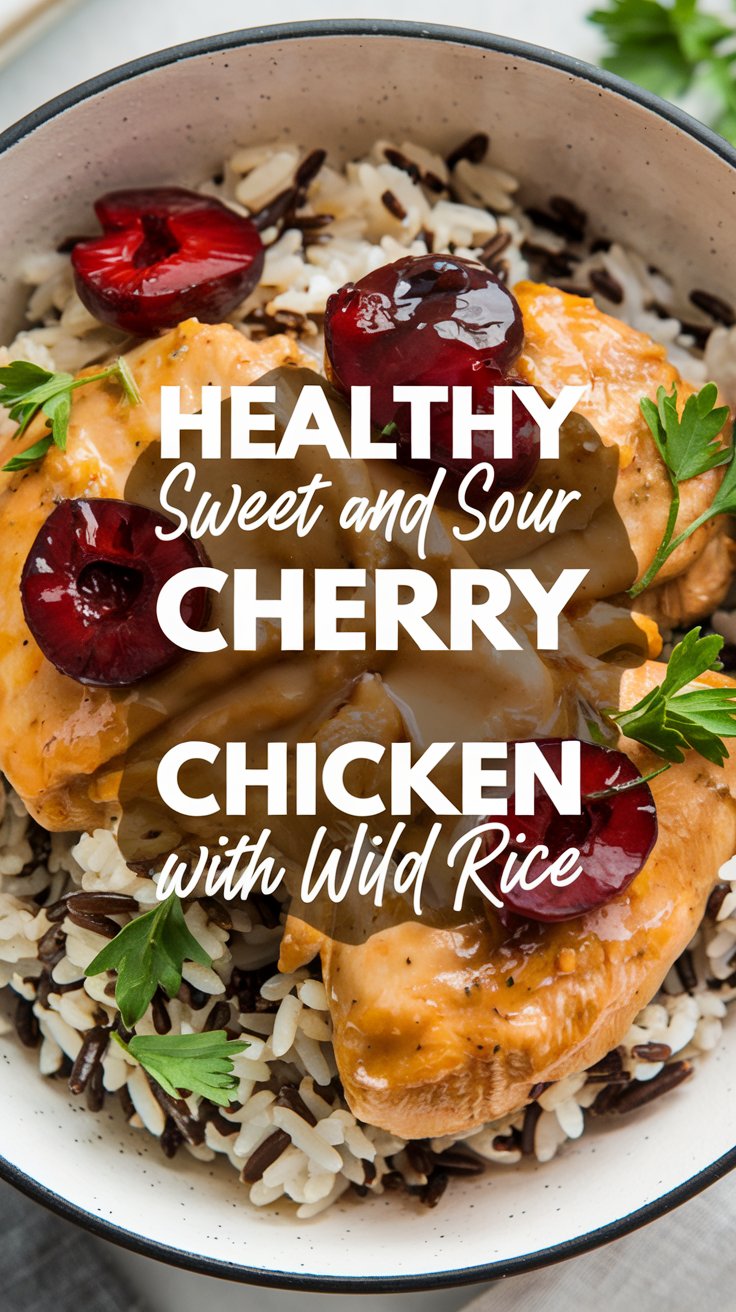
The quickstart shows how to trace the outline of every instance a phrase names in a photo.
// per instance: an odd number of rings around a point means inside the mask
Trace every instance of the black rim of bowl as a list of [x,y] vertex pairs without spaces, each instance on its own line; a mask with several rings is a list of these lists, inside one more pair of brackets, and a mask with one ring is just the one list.
[[[558,1244],[511,1259],[417,1275],[339,1277],[262,1269],[180,1250],[128,1231],[61,1198],[0,1156],[0,1177],[39,1203],[102,1238],[156,1260],[201,1274],[253,1284],[301,1291],[357,1293],[402,1292],[432,1290],[481,1282],[524,1273],[569,1259],[624,1236],[686,1202],[736,1167],[736,1146],[714,1162],[661,1197],[610,1224]],[[390,36],[468,45],[547,66],[621,95],[677,127],[736,169],[736,150],[725,140],[680,109],[614,75],[575,58],[527,43],[465,28],[397,21],[319,20],[251,28],[203,38],[147,55],[105,72],[55,97],[0,134],[0,155],[47,122],[85,100],[140,75],[187,59],[251,45],[305,38]]]

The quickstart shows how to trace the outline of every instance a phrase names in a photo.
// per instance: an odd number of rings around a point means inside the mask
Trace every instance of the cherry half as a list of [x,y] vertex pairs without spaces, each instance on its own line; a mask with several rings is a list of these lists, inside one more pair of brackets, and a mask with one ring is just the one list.
[[[579,849],[582,872],[572,883],[560,888],[546,879],[530,890],[517,885],[500,893],[500,869],[486,869],[484,877],[492,891],[501,897],[507,910],[527,919],[549,923],[571,919],[597,908],[625,890],[645,865],[657,838],[656,808],[648,783],[632,786],[643,777],[626,754],[607,747],[581,742],[581,782],[582,810],[579,816],[561,816],[537,781],[535,791],[535,815],[516,815],[513,796],[509,798],[507,819],[513,848],[522,856],[539,844],[549,849],[549,859],[535,857],[526,873],[531,883],[546,869],[551,861],[569,847]],[[558,777],[561,766],[561,739],[547,739],[537,744]],[[599,793],[610,793],[603,798],[594,796]]]
[[355,284],[348,284],[328,299],[325,317],[325,341],[332,382],[347,395],[351,386],[370,385],[373,423],[380,428],[395,425],[400,459],[431,474],[439,466],[444,467],[456,481],[481,460],[494,464],[495,477],[490,499],[501,489],[522,487],[529,480],[538,462],[539,430],[516,397],[512,412],[513,456],[494,460],[492,434],[480,432],[474,434],[471,457],[465,461],[452,457],[452,416],[450,403],[432,406],[432,458],[420,463],[408,454],[409,407],[392,399],[395,385],[470,386],[476,413],[493,413],[493,387],[522,381],[508,373],[523,346],[523,324],[519,306],[509,289],[485,267],[452,255],[427,255],[407,258],[375,270]]
[[[185,655],[161,630],[156,613],[157,597],[165,581],[183,569],[208,564],[206,555],[188,534],[163,542],[156,534],[157,526],[170,530],[173,522],[157,511],[129,502],[105,498],[64,500],[56,507],[37,534],[23,568],[20,586],[23,609],[27,625],[44,655],[61,673],[81,683],[111,687],[128,685],[160,671]],[[198,588],[185,596],[181,610],[183,620],[193,628],[202,628],[208,616],[208,592]]]
[[219,322],[235,309],[256,285],[263,269],[264,251],[258,230],[250,219],[242,217],[217,200],[181,188],[167,187],[112,192],[98,199],[93,208],[104,230],[102,236],[78,242],[70,253],[76,288],[82,302],[94,317],[126,333],[141,337],[154,336],[192,316],[209,323]]

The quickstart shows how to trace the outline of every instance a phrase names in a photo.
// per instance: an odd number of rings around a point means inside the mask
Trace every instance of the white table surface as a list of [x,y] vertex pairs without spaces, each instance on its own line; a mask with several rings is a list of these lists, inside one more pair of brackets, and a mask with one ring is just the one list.
[[[58,23],[45,29],[33,42],[12,56],[0,73],[0,130],[58,93],[106,69],[169,45],[243,27],[316,18],[384,18],[453,24],[490,31],[558,49],[595,62],[602,45],[597,30],[586,24],[584,15],[594,6],[591,0],[453,0],[452,6],[445,0],[361,0],[273,0],[262,6],[251,0],[101,0],[80,0],[71,9],[63,5]],[[180,1271],[104,1244],[109,1259],[146,1298],[152,1312],[242,1312],[324,1312],[347,1312],[369,1306],[377,1312],[454,1312],[479,1292],[479,1286],[430,1294],[373,1296],[369,1298],[297,1294],[234,1285]],[[0,0],[0,24],[18,5],[18,0]],[[662,1290],[662,1306],[675,1306]],[[727,3],[708,7],[728,8]]]

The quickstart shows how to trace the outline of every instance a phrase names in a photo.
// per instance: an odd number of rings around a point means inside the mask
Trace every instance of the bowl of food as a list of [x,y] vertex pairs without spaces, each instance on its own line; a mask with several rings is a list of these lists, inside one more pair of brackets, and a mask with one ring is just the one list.
[[[736,404],[736,262],[729,234],[736,156],[723,141],[659,100],[566,57],[483,34],[369,22],[309,23],[230,34],[152,56],[79,87],[11,129],[0,140],[2,324],[0,763],[5,779],[0,823],[1,1175],[106,1238],[194,1271],[301,1290],[416,1289],[487,1279],[562,1259],[625,1233],[691,1196],[736,1163],[730,1119],[736,1048],[729,1004],[736,995],[736,784],[728,747],[736,626],[727,606],[731,580],[729,406]],[[275,657],[269,639],[217,659],[176,651],[158,624],[157,594],[176,571],[206,563],[192,536],[161,543],[139,464],[161,439],[160,387],[176,387],[187,415],[200,411],[203,386],[248,389],[264,377],[310,379],[339,407],[353,385],[374,384],[381,437],[398,439],[398,463],[351,459],[340,497],[367,485],[420,494],[440,468],[454,490],[483,458],[494,476],[459,513],[444,501],[436,512],[429,558],[448,527],[468,525],[461,566],[528,566],[515,524],[489,524],[531,492],[584,489],[545,534],[534,561],[584,564],[588,591],[565,611],[558,653],[521,652],[501,667],[489,644],[408,658],[405,648]],[[148,803],[164,743],[212,737],[217,724],[230,739],[390,742],[535,740],[551,761],[561,742],[581,739],[585,807],[575,836],[591,861],[576,897],[523,893],[501,914],[476,901],[454,912],[436,888],[426,915],[390,915],[360,934],[306,918],[282,889],[227,900],[194,881],[182,904],[157,899],[157,857],[178,847]],[[488,431],[458,460],[443,413],[431,452],[402,449],[404,416],[384,391],[388,384],[467,384],[479,406],[506,383],[553,398],[566,385],[581,387],[557,463],[540,459],[536,424],[511,406],[511,450],[495,459]],[[334,502],[307,550],[298,533],[207,540],[210,559],[363,568],[418,559],[410,531],[346,535]],[[320,474],[309,446],[247,485],[265,500]],[[266,809],[274,847],[299,866],[302,826]],[[122,818],[133,797],[145,821],[132,848]],[[192,600],[189,631],[213,623]]]

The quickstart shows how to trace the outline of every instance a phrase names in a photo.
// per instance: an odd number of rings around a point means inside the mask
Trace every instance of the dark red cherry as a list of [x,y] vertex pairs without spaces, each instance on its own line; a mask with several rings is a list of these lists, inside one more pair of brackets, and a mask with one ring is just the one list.
[[[656,807],[647,782],[599,799],[594,795],[632,783],[642,777],[633,762],[620,751],[581,742],[581,779],[582,813],[578,816],[561,816],[537,782],[534,816],[515,815],[513,795],[509,800],[508,816],[504,821],[510,831],[510,846],[523,856],[539,844],[549,849],[550,858],[535,857],[526,877],[532,883],[558,854],[569,848],[579,849],[582,872],[574,882],[559,888],[546,879],[530,890],[519,886],[500,892],[500,869],[485,875],[490,888],[502,899],[507,910],[527,919],[545,922],[569,920],[597,908],[625,890],[645,864],[657,838]],[[562,739],[547,739],[538,744],[557,775],[560,771]]]
[[492,434],[479,432],[474,436],[472,457],[465,460],[452,456],[452,403],[434,403],[431,414],[432,457],[423,462],[410,455],[410,406],[393,400],[393,387],[402,385],[471,386],[474,413],[492,413],[494,386],[522,382],[506,372],[521,350],[524,335],[521,314],[515,298],[498,278],[483,267],[452,255],[409,257],[374,271],[356,284],[348,284],[328,300],[325,321],[326,350],[334,383],[347,393],[351,386],[370,385],[373,423],[381,428],[395,424],[400,460],[431,475],[442,466],[455,484],[478,462],[494,464],[493,486],[486,490],[480,473],[472,482],[467,498],[471,504],[485,506],[504,490],[515,490],[529,482],[538,462],[539,430],[518,397],[512,402],[513,456],[495,459]]
[[348,284],[328,299],[325,318],[325,343],[333,381],[344,392],[357,385],[370,385],[373,421],[380,429],[395,420],[397,406],[393,399],[394,385],[472,386],[477,370],[490,366],[504,373],[522,351],[523,327],[519,304],[501,281],[484,267],[452,255],[429,255],[407,258],[375,270],[355,284]]
[[78,242],[70,254],[77,291],[86,308],[98,319],[132,335],[143,337],[155,335],[192,316],[209,323],[222,321],[256,286],[263,268],[264,250],[256,226],[215,199],[175,187],[123,190],[105,195],[95,203],[95,212],[104,230],[102,236]]
[[[432,458],[423,462],[411,455],[409,441],[404,435],[410,425],[398,409],[396,422],[399,432],[398,447],[399,459],[411,467],[422,469],[431,478],[439,467],[446,469],[450,485],[457,486],[473,467],[481,463],[493,466],[493,477],[490,487],[486,487],[486,475],[481,471],[467,484],[464,496],[467,503],[482,509],[490,504],[504,491],[514,492],[528,484],[538,466],[540,436],[538,426],[518,396],[514,394],[511,407],[512,425],[512,456],[495,456],[495,441],[493,432],[478,430],[472,436],[472,457],[463,459],[452,454],[452,403],[434,404],[431,422]],[[505,376],[490,366],[476,371],[473,384],[473,413],[478,414],[494,414],[494,390],[496,386],[525,385],[523,379],[511,374]]]
[[[170,530],[173,522],[162,514],[141,505],[114,499],[76,499],[62,501],[46,520],[33,543],[23,569],[20,587],[26,623],[42,652],[58,671],[81,683],[108,686],[126,686],[163,669],[186,654],[161,631],[156,614],[157,597],[165,581],[181,570],[208,564],[205,554],[188,534],[163,542],[156,534],[157,526]],[[181,610],[183,620],[194,629],[203,627],[208,617],[208,592],[196,588],[185,597]]]

